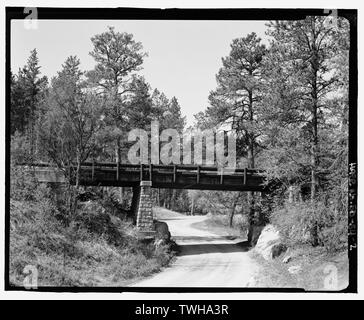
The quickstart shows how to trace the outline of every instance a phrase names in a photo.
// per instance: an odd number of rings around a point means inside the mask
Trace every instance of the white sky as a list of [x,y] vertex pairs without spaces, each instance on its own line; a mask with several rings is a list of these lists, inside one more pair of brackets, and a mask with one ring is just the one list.
[[208,93],[216,87],[215,76],[221,66],[221,58],[229,53],[232,39],[245,36],[249,33],[254,31],[267,43],[265,21],[203,21],[121,20],[38,20],[37,29],[25,29],[23,20],[13,20],[11,27],[11,69],[15,73],[24,65],[32,49],[37,48],[42,73],[50,78],[56,74],[67,57],[71,55],[77,55],[81,62],[81,69],[90,70],[94,65],[94,59],[88,54],[92,49],[91,37],[107,30],[107,26],[114,26],[116,31],[132,33],[136,41],[140,41],[149,55],[145,60],[143,65],[144,69],[140,72],[153,88],[157,88],[170,98],[175,95],[181,106],[183,115],[187,116],[188,124],[192,124],[194,114],[205,109],[208,104]]

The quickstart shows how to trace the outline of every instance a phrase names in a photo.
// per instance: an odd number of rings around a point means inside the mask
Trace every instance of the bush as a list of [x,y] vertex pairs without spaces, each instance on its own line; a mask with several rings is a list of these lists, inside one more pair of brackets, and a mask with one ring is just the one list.
[[11,283],[21,286],[24,279],[23,269],[28,265],[36,266],[38,273],[38,286],[76,286],[117,285],[121,281],[148,275],[159,270],[168,263],[173,255],[168,246],[155,247],[152,243],[146,244],[139,241],[133,234],[136,234],[135,227],[128,222],[111,215],[97,203],[88,204],[84,210],[78,212],[71,223],[67,226],[57,219],[52,202],[45,198],[41,201],[19,201],[11,200],[10,221],[11,225],[10,238],[10,277]]
[[121,219],[123,219],[127,218],[129,211],[124,208],[123,204],[118,201],[117,198],[113,192],[109,192],[104,195],[104,196],[96,200],[100,203],[100,204],[109,214],[117,217]]
[[121,245],[123,242],[124,235],[123,233],[121,220],[107,212],[104,207],[97,202],[90,201],[80,206],[73,220],[75,226],[79,229],[85,229],[89,232],[95,235],[102,236],[110,243],[116,245]]
[[17,163],[27,163],[32,161],[33,160],[31,156],[30,155],[30,145],[29,140],[27,136],[23,135],[17,131],[12,135],[11,140],[11,158],[12,162]]
[[272,223],[276,225],[285,239],[288,245],[293,246],[299,244],[310,244],[314,246],[319,245],[325,247],[326,250],[331,252],[341,250],[347,247],[347,217],[343,212],[339,212],[332,204],[325,205],[322,201],[316,201],[314,204],[304,202],[293,204],[286,204],[283,208],[275,210],[272,214]]
[[10,230],[10,282],[21,287],[25,276],[23,272],[27,265],[35,266],[38,271],[38,286],[71,286],[120,285],[119,281],[148,275],[159,270],[168,263],[173,255],[168,246],[155,247],[152,243],[146,244],[137,240],[135,226],[126,218],[121,206],[116,199],[108,194],[95,200],[84,203],[79,202],[74,214],[70,214],[68,205],[57,203],[53,191],[44,184],[39,184],[30,172],[20,167],[12,166],[11,171]]

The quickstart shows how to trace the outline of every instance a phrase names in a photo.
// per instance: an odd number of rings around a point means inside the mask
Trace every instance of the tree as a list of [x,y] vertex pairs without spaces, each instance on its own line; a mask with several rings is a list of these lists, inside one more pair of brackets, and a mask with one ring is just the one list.
[[126,126],[127,130],[138,128],[149,129],[151,122],[154,118],[154,112],[151,95],[150,94],[150,86],[143,77],[135,77],[130,85],[130,87],[134,94],[130,98],[130,99],[126,104],[126,110],[125,110],[127,121]]
[[88,72],[87,76],[89,84],[97,93],[102,95],[103,99],[107,102],[105,105],[105,122],[108,128],[105,137],[108,142],[114,145],[115,150],[116,160],[120,162],[121,154],[121,144],[123,132],[122,130],[128,122],[126,108],[131,95],[138,86],[135,86],[135,76],[133,73],[140,70],[146,53],[142,52],[142,44],[133,40],[133,34],[116,32],[113,27],[109,27],[107,31],[90,38],[94,47],[90,54],[95,60],[97,64],[93,70]]
[[[238,142],[239,149],[236,154],[247,158],[247,167],[252,168],[256,167],[256,156],[259,151],[259,139],[260,133],[258,127],[261,111],[262,61],[267,50],[255,33],[252,33],[243,38],[234,39],[231,45],[230,55],[222,59],[223,66],[219,71],[216,77],[218,85],[216,90],[210,93],[209,100],[211,106],[207,108],[206,115],[216,124],[228,126],[236,133]],[[255,197],[253,192],[249,192],[250,221],[251,225],[257,222],[255,215]]]
[[[159,90],[155,89],[152,94],[153,114],[153,119],[159,121],[159,130],[161,131],[165,129],[173,129],[177,130],[179,134],[182,134],[185,126],[186,119],[182,115],[181,108],[176,97],[172,97],[170,100],[162,93]],[[162,204],[169,209],[176,210],[181,210],[185,211],[187,206],[186,207],[187,190],[165,189],[162,190],[158,189],[157,197],[158,199],[158,204]],[[160,151],[164,144],[164,143],[160,141]]]
[[316,198],[319,181],[318,173],[320,157],[319,138],[319,127],[325,116],[327,105],[325,101],[329,92],[334,90],[338,80],[337,76],[330,73],[333,69],[331,63],[335,53],[335,50],[332,42],[335,31],[333,27],[326,24],[325,17],[308,17],[304,20],[292,21],[279,21],[269,24],[269,33],[274,39],[273,46],[276,46],[278,51],[284,52],[279,61],[285,65],[290,75],[294,76],[294,82],[297,87],[299,95],[294,109],[299,110],[299,116],[304,124],[302,128],[305,132],[309,142],[310,148],[311,195],[312,202]]
[[77,163],[75,175],[76,190],[79,186],[81,164],[87,160],[95,148],[96,135],[101,129],[103,125],[102,106],[102,100],[94,94],[89,92],[85,91],[85,85],[82,79],[84,73],[79,69],[80,62],[78,58],[74,56],[70,56],[62,66],[62,70],[58,74],[52,81],[48,103],[49,108],[45,113],[42,119],[42,123],[38,129],[40,133],[43,149],[47,155],[58,167],[64,171],[70,180],[74,177],[68,175],[73,163]]
[[47,77],[41,77],[39,62],[36,49],[33,49],[27,61],[27,63],[23,68],[19,70],[17,75],[11,75],[11,131],[12,135],[16,131],[22,134],[26,134],[29,141],[29,151],[30,161],[34,161],[36,141],[35,131],[34,131],[39,111],[43,100],[44,100],[48,83]]
[[[348,25],[339,19],[339,31],[327,25],[323,17],[309,17],[304,20],[294,21],[280,21],[269,23],[269,33],[273,38],[269,52],[264,59],[264,78],[265,82],[263,105],[267,106],[262,121],[263,134],[262,138],[265,148],[261,155],[262,166],[283,183],[287,189],[291,185],[298,185],[306,198],[310,200],[309,210],[311,217],[311,237],[313,245],[318,245],[321,241],[318,233],[328,227],[324,215],[332,220],[337,214],[333,212],[330,203],[344,198],[336,191],[331,192],[338,187],[344,190],[342,182],[346,180],[347,172],[345,168],[347,147],[347,117],[348,49]],[[319,209],[323,206],[327,212]]]
[[182,133],[186,123],[186,118],[182,116],[181,108],[178,101],[176,97],[172,97],[168,105],[166,110],[163,115],[163,127],[167,128],[171,128],[176,130],[180,133]]

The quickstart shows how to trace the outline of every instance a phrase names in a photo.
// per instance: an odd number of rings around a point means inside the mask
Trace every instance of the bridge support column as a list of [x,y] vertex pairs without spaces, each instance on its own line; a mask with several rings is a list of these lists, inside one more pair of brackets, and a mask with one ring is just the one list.
[[140,192],[138,204],[137,215],[137,227],[140,233],[140,237],[145,239],[148,238],[153,238],[155,234],[153,223],[152,202],[152,189],[151,191],[152,181],[141,181],[140,186]]

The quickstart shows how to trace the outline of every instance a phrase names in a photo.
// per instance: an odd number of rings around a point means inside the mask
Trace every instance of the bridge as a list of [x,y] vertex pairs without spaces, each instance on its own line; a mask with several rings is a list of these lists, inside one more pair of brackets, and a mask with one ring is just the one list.
[[[153,223],[151,189],[153,188],[189,189],[210,190],[241,191],[249,191],[264,192],[268,190],[265,180],[264,170],[246,168],[240,169],[228,170],[212,166],[180,165],[142,165],[125,164],[110,162],[86,162],[81,165],[79,172],[79,185],[92,186],[133,187],[133,193],[132,207],[136,215],[137,226],[142,233],[146,236],[153,234]],[[25,165],[34,172],[38,181],[46,183],[63,183],[67,182],[66,176],[70,177],[71,185],[76,183],[75,175],[76,169],[76,165],[72,165],[66,170],[61,170],[56,167],[46,163],[36,163],[31,165]]]
[[[266,189],[264,172],[263,170],[243,168],[243,169],[226,170],[211,166],[171,165],[141,165],[109,163],[85,162],[80,168],[79,185],[88,186],[139,187],[141,181],[151,181],[154,188],[189,189],[237,191],[257,191],[262,192]],[[55,183],[63,183],[67,181],[63,172],[55,167],[48,164],[43,163],[41,164],[35,164],[31,166],[40,182]],[[73,172],[77,171],[75,165],[69,169]],[[75,184],[75,179],[72,179],[70,183]]]

